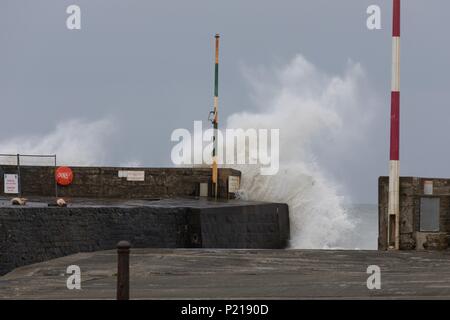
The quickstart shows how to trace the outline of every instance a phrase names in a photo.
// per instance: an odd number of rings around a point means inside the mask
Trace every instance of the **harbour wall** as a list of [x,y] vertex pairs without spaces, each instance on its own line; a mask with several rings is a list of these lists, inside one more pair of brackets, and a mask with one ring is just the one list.
[[134,248],[239,248],[278,249],[287,247],[289,236],[289,217],[287,205],[274,203],[246,203],[241,205],[233,199],[221,205],[200,207],[196,206],[170,205],[134,207],[68,207],[64,208],[48,207],[0,207],[0,276],[18,267],[76,253],[113,249],[120,240],[128,240]]

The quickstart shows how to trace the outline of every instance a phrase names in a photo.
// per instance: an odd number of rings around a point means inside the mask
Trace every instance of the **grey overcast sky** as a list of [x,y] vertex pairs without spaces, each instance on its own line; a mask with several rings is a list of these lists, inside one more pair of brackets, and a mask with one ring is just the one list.
[[[326,74],[343,75],[349,60],[361,64],[372,92],[378,98],[377,111],[372,130],[364,133],[364,147],[347,150],[345,155],[337,154],[331,159],[319,159],[332,177],[344,185],[355,201],[377,203],[377,177],[388,173],[388,141],[391,65],[391,0],[228,0],[224,1],[194,0],[161,1],[120,0],[0,0],[0,146],[32,136],[45,136],[54,131],[57,126],[73,119],[88,122],[112,117],[116,119],[113,137],[105,150],[109,164],[121,164],[127,161],[136,161],[145,166],[170,165],[170,134],[176,128],[192,128],[193,120],[205,120],[212,104],[213,82],[213,34],[221,33],[220,98],[221,120],[234,113],[256,108],[243,69],[288,64],[298,53]],[[450,56],[449,28],[450,16],[450,0],[407,0],[402,3],[401,150],[401,175],[450,177],[450,151],[448,147],[450,124],[449,92]],[[366,8],[372,4],[380,5],[382,13],[382,30],[369,31],[366,27]],[[81,30],[71,31],[66,28],[66,7],[72,4],[81,6]]]

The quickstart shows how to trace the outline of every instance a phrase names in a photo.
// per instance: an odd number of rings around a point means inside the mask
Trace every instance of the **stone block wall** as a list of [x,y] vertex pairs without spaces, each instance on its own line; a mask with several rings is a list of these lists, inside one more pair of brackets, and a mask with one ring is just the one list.
[[[140,168],[106,167],[71,167],[74,176],[72,185],[58,187],[58,195],[62,197],[118,198],[138,199],[193,196],[199,196],[199,183],[211,183],[211,169],[207,168]],[[32,166],[21,166],[20,171],[20,183],[23,196],[55,196],[55,190],[54,167]],[[241,176],[239,171],[227,168],[219,169],[219,198],[228,198],[228,176]],[[119,177],[119,170],[140,171],[145,171],[145,181],[129,181],[125,178]],[[0,195],[4,195],[4,173],[17,173],[17,167],[2,165],[0,169]]]
[[[400,177],[400,250],[428,249],[445,249],[449,246],[450,224],[450,179],[409,177]],[[420,202],[422,197],[431,197],[440,199],[439,231],[435,232],[420,232]],[[388,197],[389,177],[380,177],[378,182],[379,190],[379,229],[378,246],[379,250],[387,250],[388,214]],[[425,194],[424,187],[426,181],[433,182],[433,187],[432,194]]]
[[[288,207],[286,204],[272,203],[268,203],[263,205],[254,205],[240,206],[237,211],[235,207],[223,207],[220,211],[212,208],[199,210],[201,217],[201,230],[203,247],[210,248],[283,248],[287,247],[290,236]],[[223,241],[226,237],[227,241]]]
[[112,207],[77,207],[57,208],[51,207],[31,208],[0,208],[0,276],[17,267],[80,252],[114,249],[120,240],[128,240],[134,248],[144,247],[149,248],[251,248],[271,249],[285,248],[289,237],[289,229],[288,208],[286,204],[256,203],[252,205],[217,206],[213,208],[183,207],[160,207],[156,206],[128,208]]

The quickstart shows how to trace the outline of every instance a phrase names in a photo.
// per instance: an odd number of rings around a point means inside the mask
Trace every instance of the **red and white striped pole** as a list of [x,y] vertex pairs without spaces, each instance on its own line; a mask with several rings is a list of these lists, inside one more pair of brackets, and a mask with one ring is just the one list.
[[391,113],[390,144],[389,184],[388,221],[388,248],[399,250],[400,226],[399,222],[400,218],[399,209],[400,184],[399,171],[400,167],[399,156],[400,117],[400,34],[401,0],[393,0],[393,14],[392,71]]

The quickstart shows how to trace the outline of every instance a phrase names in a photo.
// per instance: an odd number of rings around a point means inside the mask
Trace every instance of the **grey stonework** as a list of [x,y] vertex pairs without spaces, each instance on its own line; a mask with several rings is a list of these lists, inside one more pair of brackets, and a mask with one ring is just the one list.
[[[58,188],[58,195],[68,200],[69,206],[65,208],[48,207],[47,203],[54,202],[55,190],[54,167],[22,166],[20,171],[23,196],[30,199],[26,207],[16,207],[9,204],[10,198],[16,195],[5,195],[3,188],[3,174],[0,175],[0,275],[20,266],[80,252],[114,249],[119,240],[129,240],[134,247],[165,248],[286,248],[289,237],[289,226],[288,207],[284,204],[223,200],[234,197],[227,190],[229,176],[242,176],[239,171],[231,169],[219,169],[219,201],[209,201],[204,198],[198,198],[200,183],[208,183],[211,192],[211,168],[159,168],[71,167],[75,178],[70,186]],[[145,171],[145,181],[129,181],[119,176],[119,170]],[[0,166],[2,173],[17,173],[16,166]]]
[[[106,167],[71,167],[74,176],[72,185],[58,187],[58,195],[62,197],[119,198],[135,199],[195,196],[199,196],[199,183],[211,183],[211,169],[207,168],[140,168]],[[21,166],[20,171],[22,196],[55,196],[55,188],[54,167],[34,166]],[[219,198],[228,198],[228,176],[242,176],[239,171],[222,167],[219,171]],[[118,175],[119,170],[145,171],[145,181],[128,181]],[[1,165],[0,172],[7,173],[17,173],[17,167]],[[0,195],[4,195],[4,176],[0,173]]]
[[[444,250],[449,247],[450,239],[450,179],[409,177],[400,177],[400,250]],[[420,202],[423,197],[439,198],[440,202],[439,215],[439,231],[433,232],[421,232],[420,227]],[[378,246],[379,250],[387,250],[387,235],[388,197],[389,177],[380,177],[378,182],[379,190],[379,229]],[[433,195],[424,194],[424,185],[426,181],[433,181]]]
[[164,202],[151,204],[147,206],[127,207],[69,207],[65,208],[37,207],[16,208],[12,207],[0,207],[0,275],[7,273],[17,267],[76,253],[113,249],[120,240],[129,240],[134,248],[258,248],[263,249],[286,248],[289,237],[288,208],[286,204],[241,202],[236,200],[219,203],[208,201],[198,203],[193,199],[184,206],[182,199],[176,203]]

